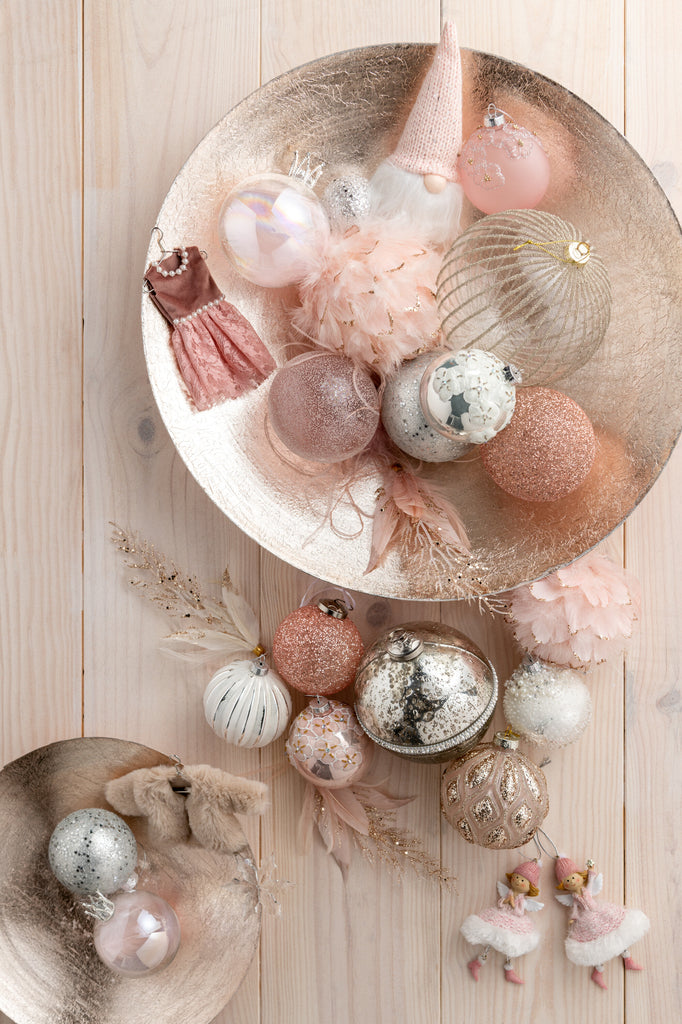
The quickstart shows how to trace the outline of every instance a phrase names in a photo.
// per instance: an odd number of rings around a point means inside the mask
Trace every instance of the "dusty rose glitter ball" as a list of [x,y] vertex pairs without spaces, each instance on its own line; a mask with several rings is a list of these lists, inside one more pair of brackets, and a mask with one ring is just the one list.
[[538,386],[517,389],[515,410],[509,425],[492,440],[480,448],[482,464],[496,484],[510,495],[527,501],[540,502],[554,501],[564,497],[578,488],[589,474],[596,454],[596,440],[591,422],[579,405],[565,394],[549,388]]
[[326,463],[341,461],[363,450],[372,439],[379,423],[379,397],[370,376],[345,356],[322,353],[307,353],[291,360],[275,374],[268,397],[268,415],[274,432],[290,451],[303,458]]
[[352,684],[364,651],[364,646],[357,628],[347,616],[347,610],[343,602],[335,599],[309,604],[290,613],[279,625],[273,639],[272,653],[277,670],[288,686],[309,695],[327,695],[335,693]]

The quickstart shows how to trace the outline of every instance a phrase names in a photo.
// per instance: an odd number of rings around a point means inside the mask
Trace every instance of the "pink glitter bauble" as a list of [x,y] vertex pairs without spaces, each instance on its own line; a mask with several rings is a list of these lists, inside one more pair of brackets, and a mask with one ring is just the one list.
[[219,216],[219,233],[223,247],[233,266],[246,279],[258,285],[274,288],[284,287],[301,281],[324,247],[329,236],[329,223],[320,202],[311,190],[297,179],[278,173],[268,173],[246,179],[226,197]]
[[315,698],[293,721],[286,744],[286,751],[292,765],[308,781],[319,787],[328,788],[342,788],[359,781],[369,766],[371,755],[371,743],[361,728],[351,707],[338,701]]
[[289,686],[306,694],[333,694],[352,684],[364,652],[364,647],[360,634],[351,620],[345,616],[345,607],[342,616],[337,611],[340,602],[319,602],[334,609],[330,612],[325,611],[317,604],[308,604],[290,613],[279,625],[273,639],[272,652],[277,671]]
[[343,356],[323,353],[313,353],[295,357],[275,374],[268,397],[269,420],[275,433],[291,452],[305,459],[327,463],[338,462],[360,452],[370,443],[378,427],[380,406],[378,394],[368,373]]
[[510,495],[527,501],[546,502],[560,499],[576,490],[588,476],[596,454],[596,441],[591,421],[577,403],[563,393],[544,387],[539,386],[517,389],[515,410],[509,425],[480,449],[483,466],[496,484]]
[[176,954],[180,941],[180,924],[173,908],[159,896],[148,892],[137,891],[123,892],[113,897],[114,909],[113,915],[106,921],[97,921],[94,930],[94,944],[100,959],[115,973],[128,977],[138,977],[145,976],[168,965]]
[[540,140],[530,131],[513,122],[504,122],[503,116],[500,124],[487,123],[472,134],[462,148],[458,161],[460,180],[465,194],[472,204],[487,215],[507,210],[534,208],[542,199],[548,187],[550,176],[549,161]]

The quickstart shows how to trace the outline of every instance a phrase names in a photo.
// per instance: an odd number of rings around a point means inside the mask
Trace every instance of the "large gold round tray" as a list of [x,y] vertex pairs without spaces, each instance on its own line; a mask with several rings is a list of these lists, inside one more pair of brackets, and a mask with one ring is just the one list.
[[[249,395],[204,412],[194,412],[182,386],[169,343],[169,330],[148,296],[143,297],[142,322],[149,377],[161,415],[183,460],[208,495],[245,532],[282,559],[315,576],[349,588],[396,598],[444,599],[499,592],[535,578],[571,560],[599,542],[627,516],[647,492],[669,456],[682,426],[682,404],[678,399],[682,365],[681,323],[682,243],[678,222],[651,172],[616,129],[570,91],[522,66],[483,53],[463,51],[464,137],[474,130],[491,100],[541,137],[551,158],[552,181],[540,208],[559,214],[580,229],[606,260],[613,291],[612,319],[603,345],[587,365],[558,384],[588,412],[600,440],[598,458],[587,482],[569,498],[549,504],[526,503],[508,497],[487,478],[477,457],[426,469],[445,486],[466,523],[474,555],[459,564],[440,560],[422,561],[394,551],[379,568],[364,576],[371,543],[371,520],[366,518],[360,534],[356,506],[371,514],[379,479],[367,474],[352,487],[353,502],[343,497],[338,473],[276,453],[266,431],[267,382]],[[334,177],[354,169],[369,174],[393,148],[433,54],[432,46],[408,44],[372,47],[330,55],[273,80],[230,111],[201,142],[174,181],[157,219],[167,248],[192,243],[205,250],[212,273],[230,300],[250,319],[280,364],[292,353],[286,306],[295,303],[295,293],[269,291],[250,285],[233,272],[220,247],[217,232],[218,211],[227,192],[246,176],[270,170],[288,171],[294,149],[311,152],[327,165],[317,193]],[[466,204],[463,227],[480,216]],[[153,235],[147,259],[160,255]]]
[[103,796],[106,782],[135,769],[169,763],[166,756],[136,743],[111,739],[92,738],[63,741],[40,748],[7,765],[0,773],[0,1008],[18,1024],[209,1024],[236,991],[255,953],[259,941],[261,915],[254,869],[248,848],[236,856],[205,850],[193,841],[161,845],[152,840],[141,818],[127,819],[143,852],[139,887],[157,892],[173,905],[181,924],[181,943],[174,961],[160,973],[131,980],[114,974],[97,958],[92,939],[93,922],[51,873],[47,856],[49,838],[58,821],[76,809],[95,806],[111,809]]

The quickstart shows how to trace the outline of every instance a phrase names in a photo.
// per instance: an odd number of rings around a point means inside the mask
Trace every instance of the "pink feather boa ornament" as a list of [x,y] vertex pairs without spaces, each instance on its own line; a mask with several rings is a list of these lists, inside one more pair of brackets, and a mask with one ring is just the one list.
[[313,259],[313,265],[299,286],[300,306],[292,310],[291,319],[295,328],[325,349],[345,355],[357,363],[384,375],[417,353],[437,346],[441,339],[440,320],[435,301],[435,284],[441,261],[439,254],[408,235],[399,225],[373,221],[350,227],[343,235],[333,234],[322,252]]
[[514,627],[515,638],[523,649],[541,659],[559,665],[586,669],[622,651],[631,637],[640,612],[639,584],[635,578],[607,557],[596,552],[590,552],[567,566],[533,583],[516,588],[508,596],[507,615]]

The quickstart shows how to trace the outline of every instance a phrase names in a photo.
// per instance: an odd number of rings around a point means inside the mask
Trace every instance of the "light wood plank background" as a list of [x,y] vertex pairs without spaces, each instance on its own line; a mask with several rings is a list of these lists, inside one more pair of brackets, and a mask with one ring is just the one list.
[[[596,720],[578,746],[555,755],[546,770],[553,801],[547,828],[579,859],[592,854],[606,874],[606,895],[646,909],[653,931],[636,949],[646,973],[625,977],[617,963],[608,968],[609,991],[602,994],[563,955],[565,912],[553,902],[547,873],[542,947],[520,963],[525,987],[504,985],[500,964],[491,960],[477,986],[465,971],[469,950],[457,933],[462,918],[492,898],[496,881],[515,857],[468,848],[439,820],[439,770],[386,760],[394,791],[418,796],[402,819],[461,881],[454,897],[409,876],[401,883],[357,858],[345,882],[319,845],[302,857],[294,840],[303,784],[292,771],[278,772],[283,746],[238,755],[205,727],[200,700],[205,674],[161,659],[155,646],[165,622],[130,591],[109,539],[109,520],[133,527],[208,582],[218,579],[225,564],[261,614],[265,639],[299,600],[308,580],[259,548],[219,513],[184,468],[159,420],[146,377],[139,329],[139,302],[148,234],[164,196],[186,155],[225,111],[264,81],[298,64],[343,48],[393,41],[436,42],[442,17],[456,20],[462,45],[504,55],[553,77],[584,98],[626,134],[658,176],[678,214],[682,211],[682,143],[672,111],[681,87],[682,10],[676,0],[475,0],[347,0],[325,3],[278,0],[5,0],[0,5],[1,168],[0,213],[6,257],[0,313],[2,445],[0,647],[3,764],[41,744],[82,734],[118,736],[233,770],[272,774],[273,811],[248,831],[257,855],[276,854],[280,875],[293,881],[281,920],[265,919],[259,957],[217,1024],[402,1024],[630,1022],[677,1020],[682,999],[676,938],[682,925],[680,832],[680,585],[682,558],[676,526],[682,494],[682,460],[677,453],[640,509],[607,546],[642,579],[645,611],[642,633],[627,660],[591,676]],[[460,626],[491,653],[502,678],[514,665],[499,625],[454,603],[439,609],[444,620]],[[432,616],[437,608],[361,597],[356,621],[368,639],[381,623]]]

